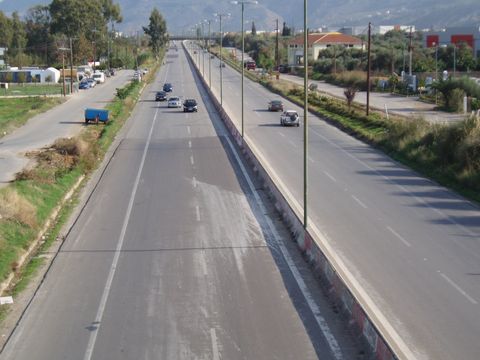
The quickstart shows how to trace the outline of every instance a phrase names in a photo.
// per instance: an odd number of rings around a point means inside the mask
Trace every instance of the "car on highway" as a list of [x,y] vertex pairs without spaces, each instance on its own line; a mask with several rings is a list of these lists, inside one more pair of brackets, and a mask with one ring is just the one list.
[[180,108],[182,105],[180,98],[175,96],[176,97],[170,97],[168,100],[168,108]]
[[299,126],[299,116],[296,110],[288,110],[283,112],[280,118],[280,124],[283,126]]
[[223,62],[221,62],[219,66],[224,68],[225,67],[225,63]]
[[183,104],[183,111],[186,112],[197,112],[198,110],[198,105],[196,100],[194,99],[186,99]]
[[155,101],[166,101],[167,99],[167,97],[166,92],[162,91],[157,91],[155,97]]
[[283,111],[284,109],[283,102],[280,100],[273,100],[268,103],[268,110],[271,111]]
[[256,63],[253,61],[247,61],[244,63],[244,67],[248,70],[255,70],[256,68]]
[[168,92],[172,92],[173,90],[173,85],[170,83],[165,83],[163,86],[163,91]]

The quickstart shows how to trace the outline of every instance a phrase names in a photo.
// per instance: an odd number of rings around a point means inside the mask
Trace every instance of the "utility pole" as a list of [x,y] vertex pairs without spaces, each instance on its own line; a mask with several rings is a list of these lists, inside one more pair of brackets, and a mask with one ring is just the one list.
[[279,32],[278,17],[276,20],[276,42],[275,53],[276,69],[278,72],[279,68]]
[[412,63],[413,53],[412,36],[412,26],[410,26],[409,41],[409,75],[412,76]]
[[59,47],[58,50],[62,51],[62,78],[63,88],[63,92],[64,98],[66,95],[66,91],[65,72],[65,51],[69,51],[71,49],[64,47]]
[[207,46],[208,50],[208,56],[209,62],[208,66],[209,70],[209,87],[211,90],[211,55],[210,51],[211,41],[211,20],[208,20],[208,33],[209,31],[208,38],[208,42]]
[[69,40],[70,44],[70,94],[73,94],[73,52],[72,39],[70,36]]
[[367,53],[368,51],[367,66],[367,88],[366,109],[366,114],[368,117],[369,113],[370,91],[371,83],[370,85],[371,65],[371,24],[369,21],[368,30],[368,48]]
[[304,197],[303,201],[304,211],[304,217],[303,222],[305,233],[308,225],[308,38],[307,15],[307,0],[304,0],[304,37],[303,48],[304,66],[304,140],[303,168],[304,172]]

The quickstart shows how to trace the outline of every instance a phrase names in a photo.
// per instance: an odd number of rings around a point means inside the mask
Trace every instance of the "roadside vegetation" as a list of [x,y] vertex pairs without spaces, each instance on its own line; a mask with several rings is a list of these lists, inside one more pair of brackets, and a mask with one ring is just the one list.
[[29,98],[0,98],[0,138],[11,132],[13,130],[23,125],[32,117],[38,114],[46,111],[63,102],[64,98],[27,97]]
[[[63,205],[58,215],[38,244],[37,251],[25,266],[19,267],[18,260],[35,241],[48,219],[65,196],[84,175],[89,176],[100,164],[105,154],[137,103],[145,82],[150,82],[157,72],[164,53],[163,48],[159,53],[159,62],[151,56],[142,58],[148,60],[140,65],[150,68],[143,82],[133,81],[119,90],[116,97],[107,107],[110,111],[110,121],[104,125],[86,125],[83,131],[76,137],[59,139],[49,148],[28,155],[37,162],[35,166],[18,173],[15,181],[7,187],[0,189],[0,281],[4,281],[13,271],[15,275],[14,285],[9,290],[9,294],[15,295],[26,286],[44,260],[39,254],[47,250],[57,238],[61,228],[68,218],[77,201],[76,195],[68,202]],[[0,310],[0,319],[9,310],[3,306]]]

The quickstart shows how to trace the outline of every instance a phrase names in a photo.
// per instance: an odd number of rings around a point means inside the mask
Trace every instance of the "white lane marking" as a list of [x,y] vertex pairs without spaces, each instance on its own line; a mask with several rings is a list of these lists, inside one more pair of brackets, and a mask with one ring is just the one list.
[[392,228],[389,226],[387,226],[387,229],[400,240],[408,247],[409,247],[413,246],[403,237],[399,234]]
[[360,200],[355,196],[353,195],[351,195],[354,200],[362,207],[365,209],[369,208]]
[[215,329],[213,328],[210,329],[211,340],[212,346],[213,360],[218,360],[220,359],[219,354],[217,338]]
[[[319,136],[326,141],[331,145],[338,149],[352,159],[378,175],[385,180],[391,183],[397,187],[404,192],[410,195],[412,198],[426,206],[428,208],[434,211],[445,219],[452,224],[458,227],[464,231],[468,234],[472,236],[478,237],[480,234],[475,233],[459,223],[455,220],[451,218],[443,212],[432,206],[427,202],[421,198],[415,195],[402,185],[400,185],[390,178],[382,174],[377,170],[355,156],[351,154],[346,150],[329,139],[317,131],[313,129],[310,130]],[[459,244],[464,247],[463,243],[457,242]],[[477,258],[478,254],[474,253]]]
[[[284,244],[282,243],[281,238],[271,220],[268,216],[265,216],[265,220],[291,272],[314,317],[316,322],[323,334],[336,360],[344,359],[339,345],[328,324],[321,314],[320,309],[309,290],[288,251]],[[225,137],[230,148],[256,201],[263,214],[268,213],[246,170],[236,150],[228,137]]]
[[196,188],[197,186],[197,181],[195,175],[192,180],[193,182],[193,187]]
[[291,140],[288,140],[289,143],[295,148],[299,147]]
[[191,148],[192,148],[192,143],[189,139],[188,143],[188,147]]
[[201,220],[200,214],[200,210],[198,205],[195,206],[196,216],[196,220],[199,221]]
[[117,244],[114,256],[100,302],[95,319],[94,323],[96,327],[91,330],[89,340],[84,357],[84,360],[91,360],[97,337],[111,288],[111,287],[116,270],[123,245],[128,224],[133,207],[134,201],[145,162],[146,157],[151,140],[158,113],[158,109],[157,107],[144,150],[140,164],[129,201],[126,214],[125,215],[121,231]]
[[285,135],[279,131],[280,132],[278,132],[280,136],[285,137]]
[[187,131],[190,136],[191,132],[190,126],[187,126]]
[[308,160],[313,163],[316,161],[312,158],[313,157],[308,156]]
[[333,182],[337,182],[336,178],[331,175],[331,174],[326,171],[323,171],[325,175],[333,181]]
[[194,165],[194,157],[192,156],[190,156],[190,159],[191,165]]
[[261,117],[261,115],[256,111],[254,111],[254,112],[257,117]]
[[459,292],[473,304],[478,304],[478,302],[474,299],[458,285],[446,275],[439,271],[437,272],[453,287]]

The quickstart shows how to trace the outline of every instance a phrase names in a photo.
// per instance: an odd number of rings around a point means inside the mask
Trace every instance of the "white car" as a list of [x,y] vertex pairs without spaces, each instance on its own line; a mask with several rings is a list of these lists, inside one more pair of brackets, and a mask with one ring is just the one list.
[[280,122],[282,126],[299,126],[299,117],[298,113],[294,110],[288,110],[283,112],[280,118]]
[[168,108],[178,108],[182,107],[182,103],[179,97],[170,97],[168,100]]

